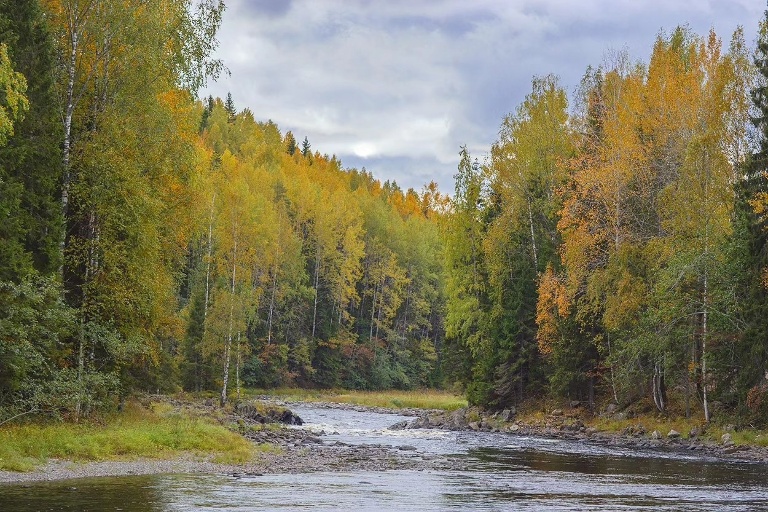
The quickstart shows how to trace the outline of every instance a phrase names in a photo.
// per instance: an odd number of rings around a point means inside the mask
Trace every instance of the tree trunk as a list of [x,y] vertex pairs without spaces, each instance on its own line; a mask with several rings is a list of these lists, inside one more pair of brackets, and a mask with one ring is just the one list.
[[[67,223],[69,202],[69,194],[71,179],[70,165],[71,161],[71,147],[72,141],[71,136],[73,115],[75,104],[75,99],[74,92],[76,71],[77,55],[79,43],[79,36],[76,25],[75,14],[73,14],[70,27],[71,35],[71,51],[67,71],[68,77],[66,95],[66,102],[64,114],[63,152],[62,156],[63,166],[63,173],[61,197],[61,203],[62,217],[65,223]],[[63,256],[66,246],[66,229],[64,229],[60,243],[60,251]],[[63,278],[63,264],[62,262],[61,272]]]
[[204,321],[204,329],[205,327],[205,321],[209,304],[210,290],[210,279],[212,255],[212,231],[214,218],[214,214],[216,194],[214,193],[212,197],[210,214],[209,219],[207,249],[206,271],[205,288],[205,297],[203,317]]
[[657,408],[660,412],[664,412],[666,405],[666,387],[664,381],[664,377],[661,365],[657,362],[654,366],[654,372],[652,382],[652,390],[654,402]]
[[233,253],[232,274],[230,304],[230,310],[228,330],[225,346],[224,361],[223,382],[220,399],[220,406],[227,404],[227,389],[229,377],[230,355],[232,340],[234,317],[235,288],[236,280],[237,243],[237,236],[235,231]]
[[269,309],[268,314],[268,332],[267,345],[271,344],[272,337],[273,317],[275,306],[276,293],[277,273],[277,263],[275,263],[274,267],[272,283],[272,288],[271,292]]
[[241,333],[239,330],[237,334],[236,357],[236,397],[239,402],[241,395],[240,375],[241,361]]
[[702,334],[701,338],[702,346],[701,362],[702,374],[702,380],[703,402],[705,420],[708,424],[710,420],[710,415],[708,402],[707,379],[706,352],[708,321],[708,276],[706,267],[704,272],[703,293],[703,302],[702,325]]
[[319,248],[316,253],[315,269],[315,273],[314,288],[315,292],[313,310],[312,333],[312,339],[316,338],[315,337],[316,331],[317,311],[319,290],[319,280],[320,258]]
[[377,295],[378,285],[374,283],[374,293],[372,298],[371,311],[370,329],[369,336],[369,341],[373,346],[373,338],[375,318],[376,306]]
[[534,263],[534,268],[537,273],[539,271],[538,258],[538,252],[535,237],[534,227],[530,199],[527,199],[526,203],[527,203],[528,216],[529,220],[530,235],[532,247],[532,252]]

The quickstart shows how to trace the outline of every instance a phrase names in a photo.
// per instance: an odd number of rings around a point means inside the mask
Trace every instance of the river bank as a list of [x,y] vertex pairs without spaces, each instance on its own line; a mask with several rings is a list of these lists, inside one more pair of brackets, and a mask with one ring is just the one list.
[[[125,456],[115,460],[85,460],[77,461],[53,458],[27,471],[0,470],[0,483],[13,483],[64,480],[91,477],[161,474],[211,474],[252,475],[325,471],[382,471],[392,469],[448,469],[458,467],[455,461],[413,453],[411,446],[355,445],[323,440],[324,432],[291,427],[300,423],[301,419],[290,412],[284,401],[268,399],[244,402],[243,406],[227,408],[223,411],[210,400],[179,400],[167,397],[156,396],[144,400],[146,405],[161,403],[167,414],[178,414],[195,418],[206,417],[233,430],[256,447],[250,461],[239,463],[219,463],[214,455],[186,452],[170,456],[158,454],[158,458]],[[390,409],[343,404],[311,403],[316,407],[335,407],[368,412],[393,413]],[[408,408],[398,414],[415,416],[422,411]]]
[[167,458],[146,457],[76,462],[62,459],[51,459],[28,472],[0,471],[0,483],[10,483],[61,480],[90,477],[159,474],[223,474],[239,476],[287,473],[377,471],[396,470],[461,470],[462,460],[453,457],[437,456],[420,453],[407,444],[349,444],[329,439],[335,433],[287,426],[279,426],[272,421],[276,417],[287,419],[286,423],[298,423],[300,419],[285,409],[307,405],[317,408],[342,409],[364,412],[395,414],[412,417],[390,427],[395,430],[435,429],[488,432],[509,436],[510,440],[525,437],[566,440],[593,445],[626,448],[640,453],[661,452],[668,454],[693,455],[740,462],[768,462],[768,449],[758,446],[737,445],[727,439],[715,442],[696,432],[683,433],[650,431],[638,424],[616,432],[601,431],[584,423],[577,411],[554,410],[548,414],[535,418],[518,417],[510,411],[489,414],[474,408],[464,408],[451,412],[410,408],[397,410],[348,404],[287,402],[264,397],[244,407],[232,408],[225,414],[209,401],[182,401],[160,397],[167,406],[188,415],[215,415],[219,423],[227,425],[259,448],[249,461],[234,463],[219,463],[212,455],[184,453]]
[[[704,427],[694,427],[682,433],[672,428],[666,429],[645,426],[646,420],[629,421],[621,430],[603,430],[596,426],[600,422],[586,418],[577,407],[570,410],[554,409],[544,414],[517,416],[513,408],[491,414],[476,408],[469,407],[450,412],[438,411],[421,414],[417,419],[392,426],[398,429],[415,429],[432,428],[452,430],[505,433],[514,436],[538,437],[547,439],[576,441],[604,446],[632,449],[643,451],[685,454],[693,454],[740,462],[768,462],[768,447],[751,444],[736,444],[733,439],[734,435],[728,431],[722,434],[707,432]],[[732,430],[732,426],[725,429]]]

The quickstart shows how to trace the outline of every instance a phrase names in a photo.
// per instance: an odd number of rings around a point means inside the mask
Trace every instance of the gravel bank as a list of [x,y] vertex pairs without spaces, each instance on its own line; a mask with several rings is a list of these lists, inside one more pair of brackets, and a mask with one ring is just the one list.
[[[406,446],[397,447],[378,445],[350,445],[333,441],[324,441],[322,437],[308,430],[284,427],[258,430],[243,428],[240,433],[255,443],[272,445],[273,449],[258,453],[254,461],[242,465],[220,464],[186,454],[171,460],[140,459],[117,461],[77,462],[62,460],[51,460],[29,472],[0,471],[0,484],[60,480],[91,477],[160,474],[226,474],[249,475],[327,471],[348,471],[363,470],[380,471],[394,469],[418,469],[459,468],[458,461],[452,458],[434,457],[417,453]],[[227,419],[246,428],[265,421],[264,415],[247,412],[243,414],[234,413]],[[194,404],[164,399],[180,409],[191,410],[195,413],[213,409],[208,403]],[[328,403],[320,404],[312,403],[316,407],[340,408],[393,413],[391,410]],[[398,414],[414,416],[425,411],[397,411]],[[279,407],[289,405],[279,401],[267,400],[268,404]]]
[[[220,464],[186,455],[170,460],[141,459],[124,461],[77,462],[52,460],[30,472],[23,473],[0,471],[0,484],[71,479],[89,477],[159,474],[210,474],[253,475],[326,471],[380,471],[396,469],[450,469],[461,470],[461,458],[420,454],[408,446],[352,445],[324,440],[322,436],[308,430],[287,428],[243,429],[242,434],[255,443],[272,445],[274,449],[259,453],[254,461],[240,465]],[[398,410],[397,414],[415,416],[412,420],[393,428],[435,428],[453,430],[499,432],[511,436],[529,436],[556,439],[567,439],[604,446],[615,446],[647,451],[662,451],[668,453],[693,453],[725,460],[768,463],[768,449],[707,441],[693,437],[686,438],[645,431],[640,428],[629,428],[619,433],[600,432],[587,427],[577,419],[561,413],[551,415],[543,422],[526,424],[509,417],[504,421],[479,414],[477,410],[466,409],[447,413],[442,411]],[[321,407],[392,413],[392,410],[333,403],[312,403],[312,407]],[[251,419],[237,415],[228,418],[250,426],[255,422]],[[269,400],[275,406],[289,406],[293,404]],[[183,408],[197,407],[184,402]]]

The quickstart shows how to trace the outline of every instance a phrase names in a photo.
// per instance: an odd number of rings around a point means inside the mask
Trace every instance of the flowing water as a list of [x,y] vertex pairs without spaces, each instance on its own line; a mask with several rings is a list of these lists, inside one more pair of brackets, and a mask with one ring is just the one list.
[[59,482],[0,486],[0,511],[151,511],[224,510],[247,511],[280,510],[431,511],[454,510],[566,510],[571,511],[622,510],[677,511],[768,510],[768,466],[764,464],[727,462],[695,456],[673,455],[603,447],[575,441],[557,441],[500,434],[425,430],[389,430],[385,427],[406,419],[398,415],[301,406],[292,409],[307,421],[304,428],[325,432],[324,441],[384,445],[407,449],[408,456],[428,458],[447,457],[459,459],[461,470],[415,470],[371,472],[327,472],[237,477],[222,475],[165,475],[82,479]]

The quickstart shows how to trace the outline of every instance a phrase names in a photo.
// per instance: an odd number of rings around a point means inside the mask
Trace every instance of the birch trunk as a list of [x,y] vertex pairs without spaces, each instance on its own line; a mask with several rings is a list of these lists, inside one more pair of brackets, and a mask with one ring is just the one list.
[[235,232],[234,241],[233,253],[232,274],[230,304],[230,310],[227,336],[225,345],[224,358],[223,382],[220,399],[220,406],[227,404],[227,390],[229,377],[230,357],[234,319],[235,286],[236,280],[237,246],[237,237]]
[[[71,41],[71,49],[67,71],[68,79],[66,93],[66,102],[64,116],[64,130],[62,159],[63,165],[63,172],[61,198],[61,204],[62,218],[65,224],[65,228],[68,216],[69,198],[69,193],[71,181],[71,173],[70,169],[71,161],[71,150],[72,140],[71,138],[72,124],[75,102],[74,90],[75,84],[77,54],[79,43],[79,36],[76,26],[76,21],[73,14],[70,21]],[[66,248],[66,229],[64,229],[60,241],[60,251],[63,256]],[[63,258],[60,273],[63,279]]]
[[315,339],[316,329],[317,312],[319,289],[319,280],[320,258],[320,254],[319,249],[316,254],[314,288],[315,292],[313,310],[312,333],[312,339]]
[[209,219],[207,249],[206,274],[205,285],[205,292],[204,313],[203,317],[205,322],[209,305],[210,289],[210,279],[212,255],[212,231],[213,227],[216,193],[214,193],[212,197],[210,214]]
[[703,402],[705,420],[708,424],[710,420],[710,415],[708,403],[707,380],[706,352],[707,348],[708,310],[708,275],[705,267],[703,287],[704,288],[703,297],[703,301],[704,305],[702,317],[702,353],[701,357],[702,373],[702,380]]
[[536,242],[535,237],[534,227],[532,215],[532,211],[530,199],[527,199],[526,204],[527,202],[528,217],[529,221],[530,235],[532,247],[532,252],[534,263],[534,267],[538,273],[539,266],[538,263],[538,254]]

